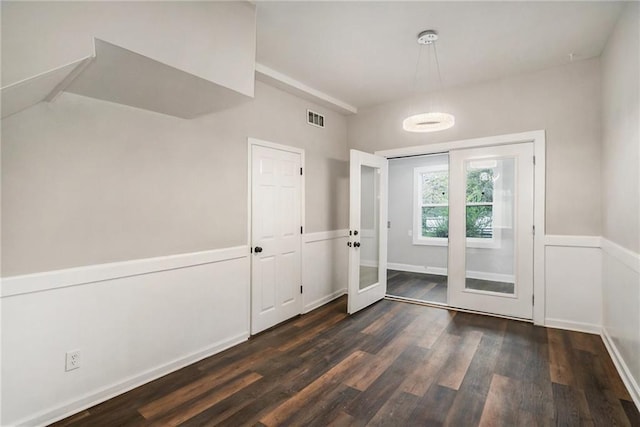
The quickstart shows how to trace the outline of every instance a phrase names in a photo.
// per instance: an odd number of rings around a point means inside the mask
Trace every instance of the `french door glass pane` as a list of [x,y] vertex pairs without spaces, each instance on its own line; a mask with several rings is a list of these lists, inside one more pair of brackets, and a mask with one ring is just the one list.
[[493,236],[493,205],[466,205],[466,238],[482,238],[491,239]]
[[448,206],[422,206],[422,237],[448,237]]
[[360,275],[359,288],[363,289],[379,282],[379,278],[379,202],[378,204],[380,186],[379,183],[379,169],[372,167],[363,165],[361,168],[361,212],[360,249]]
[[514,215],[515,185],[515,158],[473,160],[465,162],[466,186],[466,273],[465,289],[474,291],[515,294],[515,240],[513,219]]
[[448,169],[432,171],[422,173],[422,204],[448,204]]

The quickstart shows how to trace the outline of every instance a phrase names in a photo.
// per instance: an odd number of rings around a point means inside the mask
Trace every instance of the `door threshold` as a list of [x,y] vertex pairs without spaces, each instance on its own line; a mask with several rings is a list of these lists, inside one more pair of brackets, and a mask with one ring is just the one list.
[[446,304],[425,301],[412,298],[394,296],[392,295],[386,295],[385,299],[393,301],[402,302],[425,306],[472,314],[501,318],[528,323],[533,323],[533,319],[528,319],[492,313],[453,307]]
[[432,307],[448,309],[450,308],[448,304],[429,301],[408,297],[398,296],[386,294],[384,298],[393,301],[413,303],[419,305],[432,306]]

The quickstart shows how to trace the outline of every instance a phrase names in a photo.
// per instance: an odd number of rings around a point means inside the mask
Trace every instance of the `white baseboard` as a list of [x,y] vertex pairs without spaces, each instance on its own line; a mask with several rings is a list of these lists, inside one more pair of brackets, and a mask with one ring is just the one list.
[[601,334],[604,343],[615,365],[617,370],[632,398],[637,408],[640,408],[640,387],[634,378],[629,368],[625,362],[612,339],[605,328],[603,326]]
[[[402,271],[418,273],[438,275],[443,276],[447,276],[447,268],[412,265],[399,263],[388,263],[387,265],[388,269]],[[510,275],[486,272],[474,271],[467,271],[467,278],[512,283],[514,280],[514,276]]]
[[313,310],[334,300],[346,294],[348,289],[344,288],[324,297],[309,303],[303,309],[303,315]]
[[581,322],[569,321],[560,319],[546,318],[545,321],[544,326],[550,328],[581,332],[600,335],[602,330],[601,326],[597,324],[585,323]]
[[362,260],[361,258],[360,264],[361,266],[368,267],[378,267],[379,263],[379,262],[372,260]]
[[217,343],[209,347],[170,362],[129,378],[121,382],[106,387],[94,393],[88,394],[78,399],[66,403],[52,410],[48,410],[18,421],[15,425],[47,425],[60,420],[103,402],[170,373],[228,349],[247,340],[249,336],[249,331]]
[[466,273],[468,278],[484,280],[499,282],[514,283],[515,279],[513,275],[485,272],[473,271],[467,271]]
[[388,269],[409,272],[427,274],[431,274],[445,276],[447,275],[447,268],[429,267],[418,265],[414,265],[399,263],[393,263],[389,262],[387,265]]

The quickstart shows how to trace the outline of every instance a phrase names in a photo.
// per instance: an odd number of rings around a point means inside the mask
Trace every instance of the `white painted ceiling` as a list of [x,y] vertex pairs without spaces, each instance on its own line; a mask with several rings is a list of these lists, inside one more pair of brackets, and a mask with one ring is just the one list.
[[[413,83],[419,47],[415,38],[421,30],[434,29],[441,35],[437,46],[444,87],[464,85],[561,65],[570,62],[569,54],[574,53],[574,61],[599,56],[624,4],[612,1],[568,2],[479,2],[257,2],[257,61],[316,89],[360,108],[392,101],[415,93]],[[435,81],[426,77],[426,62],[422,62],[418,83],[421,90]]]

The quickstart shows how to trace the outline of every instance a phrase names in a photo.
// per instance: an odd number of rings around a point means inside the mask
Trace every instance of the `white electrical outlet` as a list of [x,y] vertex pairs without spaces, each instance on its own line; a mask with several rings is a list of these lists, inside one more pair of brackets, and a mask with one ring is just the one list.
[[69,371],[80,368],[80,350],[74,350],[66,353],[66,371]]

